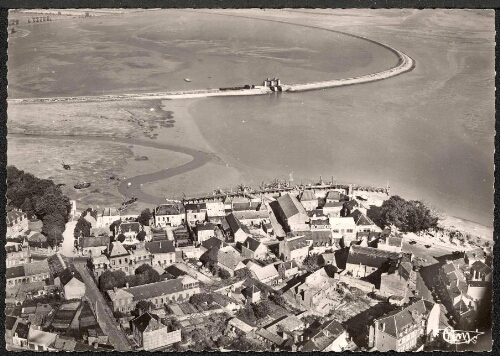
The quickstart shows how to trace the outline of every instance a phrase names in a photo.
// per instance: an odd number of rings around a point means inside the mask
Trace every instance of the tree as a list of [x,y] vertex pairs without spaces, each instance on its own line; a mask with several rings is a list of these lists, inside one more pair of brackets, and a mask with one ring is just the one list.
[[150,222],[150,220],[152,217],[152,213],[149,208],[145,208],[140,214],[137,219],[137,223],[138,221],[140,224],[145,226],[149,226]]
[[90,236],[91,224],[92,223],[88,222],[85,218],[81,216],[78,220],[76,226],[75,224],[74,235],[75,237],[79,237],[80,235],[85,236]]
[[107,270],[99,277],[99,289],[103,292],[110,290],[114,288],[121,288],[125,286],[126,282],[126,275],[122,270],[115,271]]
[[122,243],[125,241],[126,237],[125,235],[121,233],[121,235],[120,233],[117,237],[117,240],[121,242]]
[[269,301],[262,301],[262,302],[254,304],[252,304],[252,308],[255,316],[258,320],[259,319],[263,318],[270,314],[271,310],[271,309]]
[[235,272],[235,276],[239,279],[244,279],[251,278],[252,276],[251,272],[247,267],[240,269],[236,271]]
[[221,268],[219,268],[218,272],[218,276],[222,279],[227,279],[231,278],[231,276],[229,272]]
[[437,228],[438,218],[422,201],[407,201],[398,196],[391,196],[388,200],[384,201],[380,209],[380,214],[382,219],[386,225],[393,225],[404,232],[419,232]]
[[116,229],[121,223],[121,219],[118,220],[114,221],[110,226],[110,232],[114,233],[113,234],[114,237]]
[[144,300],[141,300],[136,304],[135,309],[138,315],[141,315],[146,312],[150,312],[150,311],[155,309],[155,305],[152,302]]
[[21,206],[21,210],[27,214],[28,218],[31,218],[34,214],[35,216],[34,211],[31,201],[29,197],[26,197],[22,205]]
[[200,305],[205,303],[207,304],[211,304],[213,301],[213,297],[211,294],[205,293],[201,293],[199,294],[195,294],[189,298],[191,299],[188,301],[192,304],[196,305]]
[[147,235],[145,231],[140,231],[137,235],[136,237],[138,241],[143,242],[145,239]]
[[315,254],[311,254],[306,257],[303,261],[303,267],[307,269],[306,270],[310,272],[314,272],[315,271],[321,267],[320,259],[320,255]]

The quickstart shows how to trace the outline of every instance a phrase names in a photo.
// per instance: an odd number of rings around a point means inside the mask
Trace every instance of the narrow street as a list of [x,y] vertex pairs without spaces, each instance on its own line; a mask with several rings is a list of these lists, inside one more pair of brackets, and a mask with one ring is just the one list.
[[117,351],[131,351],[132,349],[126,336],[122,330],[119,327],[114,318],[112,313],[85,266],[83,265],[75,264],[76,268],[83,278],[86,288],[85,296],[90,303],[93,309],[97,306],[98,322],[105,335],[108,335],[110,343],[114,346]]

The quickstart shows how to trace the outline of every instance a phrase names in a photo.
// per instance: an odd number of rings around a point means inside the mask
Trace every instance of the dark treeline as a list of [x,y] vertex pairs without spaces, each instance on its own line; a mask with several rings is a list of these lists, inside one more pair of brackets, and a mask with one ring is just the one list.
[[62,233],[65,229],[65,225],[68,221],[71,209],[71,204],[69,198],[63,194],[60,188],[52,180],[44,179],[40,179],[13,166],[7,166],[7,192],[8,208],[15,208],[20,209],[27,214],[30,219],[36,218],[43,222],[42,233],[47,236],[47,241],[53,246],[63,241]]

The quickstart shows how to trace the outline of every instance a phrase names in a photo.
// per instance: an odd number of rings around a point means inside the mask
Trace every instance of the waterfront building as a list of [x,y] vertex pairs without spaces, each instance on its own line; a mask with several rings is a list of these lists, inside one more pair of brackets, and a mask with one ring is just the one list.
[[398,352],[413,351],[418,351],[422,350],[424,344],[436,336],[439,331],[440,308],[438,304],[425,300],[421,299],[400,310],[397,310],[386,316],[375,319],[373,323],[370,327],[369,336],[369,347],[382,352],[394,350]]
[[380,230],[372,220],[365,214],[360,211],[361,210],[355,209],[350,215],[349,213],[349,217],[351,217],[354,219],[357,229],[358,232],[371,232],[380,231]]
[[201,203],[197,204],[185,204],[184,206],[186,217],[186,221],[190,226],[194,226],[199,223],[206,221],[207,217],[207,212],[206,203]]
[[174,227],[179,226],[183,224],[185,219],[185,215],[183,211],[181,211],[180,207],[174,204],[163,204],[155,208],[154,213],[154,223],[155,227],[163,227],[170,226]]
[[130,321],[130,326],[134,340],[143,350],[148,351],[158,349],[181,341],[181,329],[175,330],[171,327],[163,324],[159,316],[158,315],[147,312]]
[[96,221],[97,223],[96,227],[99,228],[109,228],[114,221],[120,220],[120,213],[118,209],[114,208],[108,208],[103,208],[102,212],[98,213]]
[[380,237],[377,242],[377,248],[382,250],[396,252],[402,252],[403,241],[403,237],[389,236],[387,237]]
[[116,236],[123,234],[126,238],[124,242],[122,242],[128,244],[133,243],[137,243],[138,241],[136,239],[137,235],[140,231],[144,231],[143,227],[142,226],[139,222],[121,222],[116,228]]
[[209,200],[205,202],[207,218],[208,221],[215,224],[220,224],[222,220],[226,215],[224,207],[224,203],[218,200]]

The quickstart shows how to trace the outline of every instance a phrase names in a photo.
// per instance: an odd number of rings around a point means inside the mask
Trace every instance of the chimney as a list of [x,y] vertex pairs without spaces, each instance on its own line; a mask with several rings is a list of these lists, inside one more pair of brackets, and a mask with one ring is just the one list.
[[129,287],[129,282],[126,282],[126,289],[130,288]]
[[113,287],[113,290],[116,294],[117,290],[117,287]]

